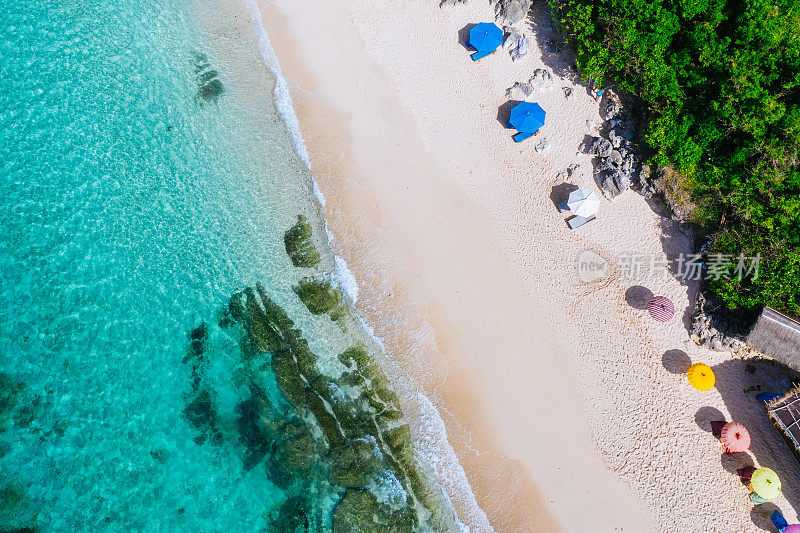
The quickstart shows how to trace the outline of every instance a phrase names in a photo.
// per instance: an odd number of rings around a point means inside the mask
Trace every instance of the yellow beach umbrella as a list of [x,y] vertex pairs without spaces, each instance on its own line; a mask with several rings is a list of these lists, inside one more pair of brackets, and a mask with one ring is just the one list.
[[702,391],[710,390],[715,385],[715,378],[714,373],[710,367],[703,363],[696,363],[691,365],[687,372],[688,382],[696,389]]
[[780,480],[775,472],[768,468],[758,468],[752,473],[750,485],[751,490],[763,498],[769,500],[775,498],[781,490],[781,484]]

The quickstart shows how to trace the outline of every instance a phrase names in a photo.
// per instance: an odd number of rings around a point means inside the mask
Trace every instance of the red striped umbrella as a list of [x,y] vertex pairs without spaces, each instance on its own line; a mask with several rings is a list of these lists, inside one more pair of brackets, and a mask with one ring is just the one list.
[[666,322],[673,318],[675,311],[673,303],[668,298],[661,296],[656,296],[649,301],[648,309],[652,317],[657,321]]

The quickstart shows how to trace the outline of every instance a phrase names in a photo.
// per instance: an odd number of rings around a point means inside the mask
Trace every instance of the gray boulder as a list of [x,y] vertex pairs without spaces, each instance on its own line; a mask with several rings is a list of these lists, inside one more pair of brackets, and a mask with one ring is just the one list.
[[563,87],[564,95],[565,93],[565,98],[568,100],[574,100],[576,96],[574,91],[572,88],[568,87]]
[[511,100],[525,100],[530,97],[533,91],[532,87],[528,83],[517,82],[506,91],[506,97]]
[[440,7],[449,6],[453,6],[457,4],[466,4],[468,0],[441,0],[440,3]]
[[551,147],[551,143],[544,137],[536,146],[535,148],[538,153],[542,155],[546,155],[550,153]]
[[518,40],[523,36],[515,27],[508,25],[504,25],[502,29],[505,35],[503,43],[503,47],[509,50],[513,47],[517,46]]
[[540,69],[535,69],[534,73],[529,82],[532,87],[536,90],[549,90],[554,84],[554,77],[552,72],[548,69]]
[[614,170],[606,171],[601,176],[601,182],[600,187],[605,197],[609,199],[613,199],[624,191],[630,187],[630,176],[617,169]]
[[613,146],[611,142],[601,137],[595,137],[589,149],[589,153],[596,156],[603,158],[609,157],[613,150]]
[[632,153],[628,153],[623,156],[623,160],[620,167],[622,171],[628,174],[633,174],[636,169],[637,163],[636,157]]
[[525,18],[530,8],[531,4],[531,0],[499,0],[496,5],[495,9],[497,21],[498,20],[511,24],[516,24]]
[[613,165],[617,167],[621,166],[623,161],[622,157],[618,151],[613,149],[611,153],[610,153],[608,158]]
[[[603,118],[606,120],[611,120],[615,118],[619,113],[621,109],[620,103],[615,99],[609,98],[606,105],[606,110],[605,114]],[[617,127],[613,124],[612,122],[612,127]]]
[[617,132],[613,129],[609,131],[609,139],[612,144],[615,148],[619,148],[623,142],[623,138],[617,134]]

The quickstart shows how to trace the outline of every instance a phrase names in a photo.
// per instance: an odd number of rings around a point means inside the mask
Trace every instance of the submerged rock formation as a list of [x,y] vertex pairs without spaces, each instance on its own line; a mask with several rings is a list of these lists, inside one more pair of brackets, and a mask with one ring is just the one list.
[[298,285],[293,288],[295,292],[311,313],[317,315],[328,314],[333,321],[341,323],[345,316],[346,310],[343,304],[343,296],[341,291],[333,286],[330,281],[325,279],[313,278],[302,278]]
[[[381,366],[360,343],[339,354],[336,363],[344,369],[339,376],[322,373],[317,356],[287,313],[271,299],[262,285],[234,294],[220,313],[219,323],[228,339],[235,339],[241,349],[241,381],[234,416],[223,415],[206,375],[211,365],[207,348],[213,334],[205,323],[190,331],[186,361],[192,372],[191,400],[184,412],[187,421],[200,431],[196,443],[239,447],[244,470],[263,469],[269,479],[287,492],[288,499],[268,516],[270,526],[282,531],[318,530],[323,519],[316,502],[305,497],[311,490],[342,494],[332,516],[333,531],[372,531],[379,524],[382,530],[405,532],[423,526],[438,531],[457,531],[455,516],[439,486],[433,485],[415,455],[409,426],[403,422],[399,399]],[[330,313],[330,302],[341,305],[340,299],[326,297],[310,306],[319,313]],[[277,389],[271,394],[259,383],[265,383],[265,372],[272,372]],[[236,426],[225,425],[231,419]]]
[[196,81],[198,88],[196,98],[201,105],[207,103],[214,103],[221,97],[224,92],[224,88],[216,70],[212,68],[205,54],[197,53],[194,56],[194,62]]
[[296,267],[314,268],[319,264],[321,257],[312,240],[312,229],[305,216],[299,214],[297,222],[293,227],[286,231],[284,238],[285,249],[293,264]]

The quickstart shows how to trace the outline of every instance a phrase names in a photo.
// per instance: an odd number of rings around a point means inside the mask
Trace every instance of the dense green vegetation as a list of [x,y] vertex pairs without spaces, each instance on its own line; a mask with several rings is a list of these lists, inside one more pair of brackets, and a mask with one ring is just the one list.
[[739,280],[733,275],[737,260],[729,261],[731,278],[709,279],[710,287],[733,308],[752,308],[764,303],[791,312],[800,312],[800,172],[798,149],[800,145],[800,3],[795,0],[551,0],[566,39],[575,46],[578,66],[585,76],[639,95],[648,105],[648,121],[642,139],[655,150],[652,164],[673,167],[681,177],[680,186],[696,205],[693,218],[712,234],[711,253],[762,257],[758,278]]

